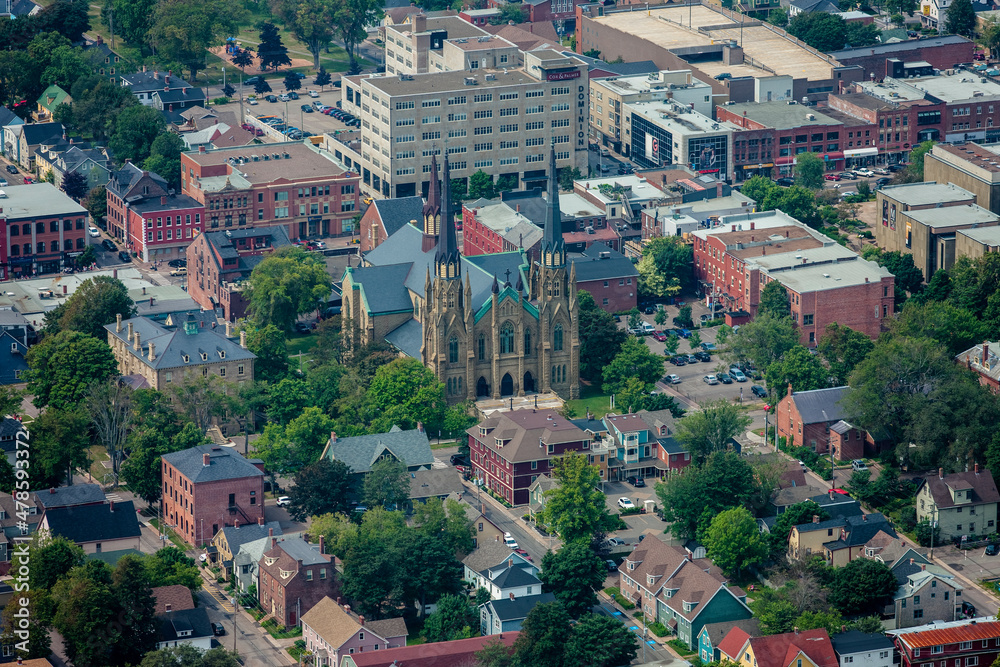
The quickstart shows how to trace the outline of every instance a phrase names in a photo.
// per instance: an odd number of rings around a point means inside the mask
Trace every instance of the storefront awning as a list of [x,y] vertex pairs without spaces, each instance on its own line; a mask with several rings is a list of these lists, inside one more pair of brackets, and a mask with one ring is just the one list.
[[867,147],[867,148],[843,151],[843,155],[847,158],[857,157],[878,156],[878,147]]
[[795,162],[795,157],[791,156],[787,156],[785,157],[779,157],[775,159],[775,165],[780,166],[794,164]]
[[830,161],[835,160],[844,159],[845,155],[845,152],[836,151],[832,152],[824,153],[823,156],[825,161]]

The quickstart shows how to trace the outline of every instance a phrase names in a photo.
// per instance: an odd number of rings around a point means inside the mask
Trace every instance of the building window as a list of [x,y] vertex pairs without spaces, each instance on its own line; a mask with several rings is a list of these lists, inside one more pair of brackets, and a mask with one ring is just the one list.
[[514,338],[514,327],[512,323],[508,321],[502,325],[500,333],[500,353],[503,354],[512,353],[515,351]]
[[481,361],[485,360],[485,356],[486,342],[485,337],[482,333],[478,339],[478,359]]
[[453,335],[449,340],[449,363],[457,363],[459,355],[459,344],[457,336]]
[[561,351],[563,348],[563,328],[561,324],[557,324],[554,329],[553,336],[553,347],[555,351]]
[[525,355],[530,354],[531,344],[531,334],[530,329],[526,327],[524,333],[524,351]]

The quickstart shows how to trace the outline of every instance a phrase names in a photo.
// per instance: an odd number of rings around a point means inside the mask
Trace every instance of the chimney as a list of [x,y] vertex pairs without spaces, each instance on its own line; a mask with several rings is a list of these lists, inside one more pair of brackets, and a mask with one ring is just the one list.
[[154,342],[150,341],[149,344],[149,350],[148,357],[150,362],[155,361],[155,346]]
[[820,516],[818,515],[813,515],[812,517],[812,521],[815,525],[816,524],[820,523]]
[[238,530],[239,528],[239,520],[238,518],[234,520],[234,528]]
[[204,145],[200,145],[199,148],[199,153],[204,153],[206,152],[206,148]]
[[247,349],[246,338],[246,333],[245,331],[241,331],[240,336],[240,344],[241,348],[246,349]]
[[974,466],[974,472],[977,477],[979,474],[979,468],[978,463],[975,463]]
[[115,503],[114,501],[110,501],[109,504],[109,511],[113,513],[115,510]]
[[113,271],[113,278],[117,278],[118,277],[117,275],[118,271],[119,270],[115,269]]
[[134,349],[141,352],[141,337],[140,333],[136,331],[134,335]]
[[50,487],[50,494],[54,494],[56,493],[56,489],[54,487]]
[[943,481],[943,467],[941,468],[939,468],[939,479],[942,479]]
[[258,517],[258,524],[259,526],[263,526],[264,524],[264,517],[262,516],[260,517]]
[[122,319],[122,315],[120,313],[116,315],[116,332],[120,332],[121,330]]
[[268,536],[271,538],[275,537],[274,536],[274,531],[273,527],[269,527],[268,532]]
[[351,608],[349,604],[345,605],[344,604],[344,608],[345,612],[349,614]]
[[911,566],[914,565],[915,560],[914,558],[910,558],[909,561],[909,563]]
[[797,636],[799,633],[799,629],[796,625],[796,627],[794,627],[794,632]]
[[320,534],[319,539],[319,553],[322,555],[326,554],[325,553],[325,536]]
[[146,286],[142,287],[142,294],[145,295],[146,293]]
[[209,466],[210,464],[210,454],[206,452],[207,453],[203,453],[203,466]]
[[515,596],[513,592],[512,592],[510,593],[509,594],[509,598],[512,602],[515,598]]
[[926,564],[921,564],[921,571],[926,571]]
[[170,612],[172,611],[172,605],[169,603],[165,603],[165,611],[169,613]]
[[982,365],[986,365],[989,359],[989,351],[988,342],[983,344]]
[[365,618],[363,615],[359,615],[359,624],[363,627],[365,622]]
[[831,501],[832,500],[833,500],[834,491],[832,489],[828,491],[828,495]]
[[68,294],[68,287],[65,283],[62,287],[63,289],[63,293],[64,295]]
[[789,238],[789,232],[787,229],[785,233],[786,238]]
[[337,434],[333,431],[331,431],[330,436],[330,442],[332,443],[336,443],[337,441]]
[[419,433],[424,433],[424,427],[422,422],[418,421],[417,424],[417,429]]
[[271,547],[272,549],[276,547],[277,540],[278,539],[272,535],[271,538]]
[[863,522],[867,522],[867,514],[862,514],[862,520]]
[[513,561],[512,557],[510,558],[509,559],[507,564],[509,569],[513,567]]
[[226,333],[225,334],[227,338],[232,337],[232,323],[228,321],[225,324],[225,329]]
[[755,224],[754,222],[750,222],[750,231],[755,230]]
[[166,205],[167,201],[167,197],[164,195],[160,197],[160,201],[161,205]]

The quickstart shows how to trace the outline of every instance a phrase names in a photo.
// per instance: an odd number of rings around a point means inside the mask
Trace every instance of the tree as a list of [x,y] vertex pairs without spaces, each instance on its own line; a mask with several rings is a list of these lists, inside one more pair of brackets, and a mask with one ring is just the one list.
[[170,187],[176,191],[180,191],[181,181],[180,176],[182,172],[180,161],[180,154],[186,148],[183,140],[176,134],[172,132],[163,132],[153,140],[150,149],[150,156],[146,160],[144,164],[145,169],[159,175],[165,179]]
[[[109,145],[118,160],[130,159],[133,163],[141,164],[149,157],[152,145],[156,138],[165,131],[165,122],[162,114],[152,107],[137,105],[125,109],[121,111],[115,123],[115,130],[110,139]],[[177,0],[185,3],[190,0]]]
[[409,498],[410,490],[410,478],[404,463],[389,459],[382,459],[373,464],[369,472],[365,475],[363,487],[363,500],[370,507],[384,507],[388,508],[397,507],[403,503]]
[[350,511],[349,495],[354,487],[355,478],[349,467],[340,460],[321,459],[304,467],[295,475],[294,484],[289,491],[291,502],[289,513],[295,521],[304,521],[307,517],[323,514]]
[[350,62],[349,74],[357,74],[360,70],[355,58],[355,48],[367,38],[366,26],[376,25],[383,15],[381,0],[334,0],[334,7],[333,24],[343,43]]
[[654,354],[642,341],[634,337],[627,337],[620,350],[604,369],[602,390],[606,393],[616,393],[624,387],[627,380],[631,378],[636,378],[647,385],[648,392],[663,374],[664,357]]
[[656,237],[649,240],[643,248],[643,259],[650,257],[656,274],[662,279],[667,287],[667,291],[672,294],[692,288],[694,284],[694,275],[692,270],[693,254],[693,248],[689,245],[685,244],[680,237]]
[[113,12],[114,28],[115,34],[133,46],[141,47],[146,44],[147,36],[152,27],[157,3],[153,0],[106,0],[101,12],[102,23],[110,27]]
[[477,627],[478,615],[470,605],[467,597],[458,595],[444,595],[438,600],[436,611],[428,616],[424,622],[423,633],[428,642],[438,642],[469,638],[473,636],[473,629]]
[[447,406],[443,383],[419,361],[411,358],[400,358],[378,368],[367,392],[367,402],[374,414],[380,414],[383,420],[405,427],[414,428],[419,423],[432,432],[440,429],[444,412]]
[[262,72],[272,69],[276,70],[281,66],[290,65],[291,61],[288,55],[288,50],[283,43],[277,26],[270,22],[264,21],[255,26],[259,29],[259,41],[257,53],[260,68]]
[[116,658],[120,663],[132,665],[140,661],[143,655],[155,647],[159,626],[155,617],[156,609],[156,602],[144,560],[144,557],[128,554],[117,561],[112,578],[112,589],[115,599],[117,614],[117,620],[121,627],[121,639],[115,648]]
[[945,28],[948,33],[960,35],[971,39],[974,36],[977,23],[976,13],[972,5],[971,0],[956,0],[951,3],[946,12],[946,17]]
[[932,544],[941,544],[940,531],[940,525],[935,522],[932,529],[932,523],[926,518],[918,522],[915,528],[915,534],[918,543],[922,546],[926,547]]
[[770,10],[768,14],[767,21],[776,26],[783,28],[788,25],[788,14],[787,10],[781,7],[777,7]]
[[772,280],[761,290],[759,299],[758,310],[758,315],[762,313],[767,313],[775,317],[790,317],[791,312],[788,294],[784,286],[778,280]]
[[84,667],[110,666],[119,664],[114,657],[114,652],[122,639],[120,626],[115,623],[116,605],[111,585],[109,567],[101,561],[92,561],[87,565],[75,568],[63,579],[57,582],[52,590],[52,598],[57,603],[52,625],[62,636],[66,653],[74,665]]
[[114,379],[101,382],[96,382],[91,385],[84,399],[84,405],[92,420],[93,426],[99,439],[104,445],[109,456],[113,475],[113,488],[117,488],[123,449],[132,423],[133,413],[131,400],[132,390],[129,386]]
[[468,187],[468,197],[470,200],[481,199],[493,199],[496,195],[492,176],[479,169],[470,176]]
[[572,634],[565,646],[565,665],[587,665],[591,667],[612,667],[630,664],[636,657],[638,652],[636,635],[615,618],[593,614],[588,614],[572,627]]
[[829,373],[835,386],[842,386],[847,384],[849,376],[856,366],[864,360],[874,347],[873,341],[867,336],[846,326],[833,322],[827,326],[824,333],[820,338],[817,348],[820,355],[827,364]]
[[693,327],[692,310],[691,305],[684,305],[679,308],[677,320],[680,325],[688,328]]
[[88,211],[95,222],[100,223],[105,217],[107,213],[107,198],[105,186],[101,185],[90,190],[85,199],[81,202],[84,208]]
[[494,639],[487,642],[482,649],[474,654],[477,667],[512,667],[513,663],[513,650],[509,648],[498,639]]
[[[847,33],[846,22],[839,15],[823,12],[808,12],[798,14],[790,20],[787,30],[792,35],[805,42],[810,46],[820,51],[827,52],[839,50],[845,46]],[[802,157],[801,153],[798,158]]]
[[430,498],[426,502],[417,504],[413,509],[413,526],[425,535],[440,537],[453,554],[463,557],[472,552],[475,547],[473,522],[465,513],[465,506],[457,500],[451,499],[444,501],[438,498]]
[[775,317],[769,313],[757,314],[754,320],[741,326],[738,332],[727,337],[724,355],[733,360],[749,360],[758,369],[766,370],[771,364],[780,359],[799,342],[799,334],[790,317]]
[[586,290],[580,290],[577,295],[579,315],[580,358],[581,362],[580,375],[591,382],[600,379],[604,369],[619,352],[628,335],[616,325],[612,315],[598,307],[592,296]]
[[462,591],[461,581],[463,569],[454,552],[449,550],[449,546],[437,535],[431,535],[418,531],[409,531],[404,534],[400,556],[413,566],[408,575],[403,577],[402,586],[404,593],[404,601],[408,603],[417,602],[420,617],[424,617],[427,603],[435,600],[444,595],[456,594]]
[[284,331],[290,331],[298,316],[316,309],[318,303],[326,299],[331,290],[331,281],[322,258],[307,252],[298,246],[289,246],[275,251],[255,266],[248,280],[248,310],[251,317],[258,326],[274,325]]
[[211,425],[213,417],[222,416],[229,403],[219,376],[213,375],[202,375],[186,373],[182,381],[171,383],[170,392],[178,410],[203,431]]
[[[41,591],[32,590],[18,591],[18,597],[27,601],[27,605],[23,605],[19,599],[17,604],[8,604],[4,606],[0,623],[0,636],[5,646],[21,645],[17,650],[18,657],[27,660],[46,658],[51,654],[51,641],[48,630],[39,617],[38,611],[42,603],[45,593]],[[35,611],[27,618],[16,618],[14,614],[24,608]]]
[[180,64],[189,71],[192,84],[196,81],[198,72],[205,68],[207,49],[222,43],[226,36],[236,34],[246,18],[246,13],[241,6],[219,0],[175,0],[158,3],[154,14],[154,23],[149,32],[149,40],[161,57]]
[[553,593],[571,617],[579,618],[591,610],[597,603],[596,591],[602,587],[607,574],[607,567],[604,561],[591,550],[589,536],[585,539],[576,539],[565,544],[558,552],[548,551],[543,558],[539,577],[543,584],[543,591]]
[[237,654],[233,652],[227,652],[223,647],[219,646],[206,651],[184,644],[175,647],[160,649],[146,654],[138,667],[239,667],[240,663]]
[[984,317],[991,321],[996,319],[997,304],[995,298],[991,305],[990,299],[1000,288],[1000,258],[991,253],[987,253],[978,259],[964,257],[959,258],[950,270],[951,284],[950,303],[975,313],[985,312]]
[[727,576],[739,575],[749,568],[759,564],[767,559],[769,552],[767,541],[760,532],[752,515],[742,506],[723,511],[714,517],[705,533],[704,542],[708,556],[720,567]]
[[245,47],[241,48],[238,47],[231,55],[231,59],[232,63],[245,73],[245,68],[253,65],[255,60],[254,52],[250,49]]
[[335,426],[335,422],[325,415],[320,408],[310,406],[305,408],[301,414],[288,423],[284,431],[284,435],[288,442],[289,448],[289,466],[290,470],[296,471],[319,460],[322,450],[329,439],[332,430]]
[[981,22],[979,33],[978,42],[987,52],[991,59],[995,58],[1000,48],[1000,20],[994,17],[990,17]]
[[809,152],[805,152],[796,156],[796,162],[794,168],[795,180],[797,185],[814,190],[822,189],[824,185],[824,180],[825,164],[818,154]]
[[726,450],[732,438],[744,431],[751,421],[736,405],[724,399],[706,404],[701,411],[689,413],[676,423],[677,430],[676,437],[692,455],[692,459],[696,462],[704,461],[711,453]]
[[765,373],[768,386],[780,394],[790,384],[795,391],[809,391],[828,387],[830,374],[819,359],[802,345],[796,345],[787,351],[782,359],[769,365]]
[[78,201],[82,199],[87,194],[89,187],[86,177],[75,170],[66,173],[63,178],[60,188],[66,195]]
[[760,622],[761,632],[765,635],[779,634],[791,631],[794,627],[794,623],[799,614],[795,606],[780,592],[771,588],[762,587],[749,605],[754,615]]
[[563,191],[571,192],[574,188],[574,181],[579,180],[583,177],[579,168],[575,167],[564,167],[559,170],[558,180],[560,189]]
[[28,390],[33,396],[34,406],[41,408],[47,406],[62,410],[78,405],[83,401],[92,382],[103,382],[118,372],[117,364],[108,344],[76,331],[63,331],[53,336],[48,336],[27,351],[26,359],[29,369],[26,374]]
[[283,85],[286,91],[291,91],[301,89],[301,81],[297,73],[293,71],[288,71],[283,80]]
[[[846,25],[846,43],[855,48],[874,45],[880,42],[881,32],[874,24],[865,25],[859,22],[850,21]],[[860,181],[859,186],[863,183],[867,186],[868,181]]]
[[106,340],[107,336],[104,326],[115,322],[119,314],[124,320],[135,316],[136,310],[125,286],[119,279],[108,276],[99,276],[83,281],[67,301],[47,313],[45,323],[45,334],[50,335],[65,331],[80,332],[101,341]]
[[515,24],[523,23],[525,19],[523,5],[519,2],[514,3],[508,3],[503,6],[499,14],[493,17],[489,21],[491,25],[507,25],[512,22]]
[[515,655],[518,663],[524,667],[549,667],[563,664],[563,658],[567,643],[572,635],[571,618],[559,601],[535,605],[524,620],[519,635],[514,644]]
[[324,48],[328,46],[334,36],[333,23],[336,4],[331,0],[286,0],[278,5],[279,13],[285,25],[306,47],[313,56],[313,69],[320,69],[320,56]]
[[912,175],[916,181],[922,181],[924,169],[924,158],[926,154],[934,145],[935,141],[924,141],[910,151],[910,163],[907,168],[908,173]]
[[879,561],[864,558],[852,561],[835,571],[829,587],[829,601],[845,615],[869,615],[879,613],[892,597],[898,587],[895,577],[887,565]]
[[916,338],[928,337],[940,343],[951,355],[955,355],[987,339],[989,327],[968,310],[948,303],[937,303],[933,302],[922,304],[909,301],[894,320],[890,320],[890,331],[895,335]]
[[788,547],[788,540],[791,530],[794,526],[806,523],[811,523],[816,516],[821,521],[831,518],[829,513],[813,501],[807,500],[788,507],[785,512],[779,515],[769,534],[771,553],[776,556],[785,552]]
[[269,84],[263,77],[263,75],[259,76],[254,84],[254,90],[256,94],[261,95],[272,92],[271,86]]
[[25,396],[24,392],[11,385],[2,385],[0,388],[0,415],[19,415],[22,411],[22,406]]
[[287,343],[283,331],[273,324],[268,325],[250,329],[247,334],[247,349],[257,356],[254,366],[255,381],[278,382],[288,374],[288,362]]
[[603,528],[607,523],[608,512],[603,494],[598,488],[601,480],[598,469],[588,463],[588,457],[572,454],[553,461],[552,477],[560,483],[545,492],[546,502],[543,511],[543,521],[566,542],[589,537]]
[[320,86],[321,91],[325,90],[325,86],[332,84],[332,79],[329,73],[321,66],[320,66],[314,80],[314,85]]
[[90,30],[89,9],[89,4],[83,0],[58,0],[54,3],[46,7],[38,16],[36,25],[41,32],[56,32],[65,37],[71,42],[82,42],[84,33]]

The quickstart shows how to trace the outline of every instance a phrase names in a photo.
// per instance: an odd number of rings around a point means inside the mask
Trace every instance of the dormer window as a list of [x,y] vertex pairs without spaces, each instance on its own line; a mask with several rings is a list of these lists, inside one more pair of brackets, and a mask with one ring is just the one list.
[[685,612],[692,612],[695,607],[697,603],[693,602],[683,602],[683,608]]
[[219,350],[219,353],[220,359],[224,359],[226,358],[226,354],[224,350]]
[[268,567],[269,566],[273,565],[276,561],[278,559],[270,557],[266,557],[268,558],[265,558],[265,563]]
[[481,436],[485,436],[487,434],[487,430],[486,428],[481,426],[479,429],[480,434]]
[[207,361],[207,353],[202,352],[200,355],[202,361]]
[[183,354],[183,359],[184,363],[189,363],[190,359],[189,355],[185,354],[184,356]]
[[279,573],[282,579],[287,579],[291,577],[294,573],[293,571],[288,571],[281,569],[279,569]]

